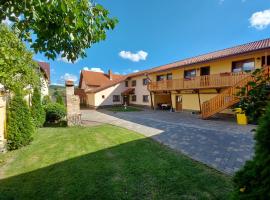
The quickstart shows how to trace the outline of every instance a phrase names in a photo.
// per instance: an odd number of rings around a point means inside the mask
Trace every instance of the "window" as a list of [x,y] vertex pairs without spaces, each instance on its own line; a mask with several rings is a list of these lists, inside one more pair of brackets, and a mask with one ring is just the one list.
[[254,59],[249,59],[240,61],[232,62],[232,72],[237,72],[235,73],[245,71],[247,72],[251,71],[255,69],[255,63]]
[[149,102],[149,95],[143,95],[143,102]]
[[136,80],[132,80],[132,87],[135,87],[136,85]]
[[156,78],[157,81],[160,81],[165,80],[165,75],[158,75]]
[[128,81],[125,81],[125,87],[128,87],[129,83],[128,85]]
[[147,85],[148,84],[148,80],[149,79],[145,78],[143,80],[143,85]]
[[132,95],[131,101],[132,100],[134,103],[136,100],[136,95]]
[[167,80],[172,80],[172,73],[168,73],[170,74],[167,74]]
[[120,95],[113,95],[113,102],[120,102]]
[[267,61],[267,66],[269,66],[270,64],[270,56],[267,56],[267,60],[265,62],[265,56],[262,56],[262,67],[266,65],[265,64]]
[[184,77],[185,79],[189,79],[196,76],[196,69],[191,69],[193,70],[185,70],[184,73]]
[[106,98],[105,97],[105,95],[102,95],[102,99]]

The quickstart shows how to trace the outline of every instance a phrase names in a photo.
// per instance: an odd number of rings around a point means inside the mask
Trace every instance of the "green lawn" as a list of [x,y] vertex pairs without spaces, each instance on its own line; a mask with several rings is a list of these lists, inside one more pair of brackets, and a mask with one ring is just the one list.
[[124,106],[115,106],[108,108],[109,111],[118,112],[134,112],[141,111],[141,109],[134,107],[128,106],[127,105],[126,110]]
[[112,199],[159,199],[164,200],[177,199],[228,199],[228,195],[232,188],[232,183],[230,178],[190,159],[134,132],[113,126],[107,125],[103,125],[89,128],[42,128],[35,136],[34,142],[30,145],[19,150],[0,155],[0,199],[31,199],[35,200],[42,199],[62,199],[66,200],[71,199],[99,199],[103,200]]

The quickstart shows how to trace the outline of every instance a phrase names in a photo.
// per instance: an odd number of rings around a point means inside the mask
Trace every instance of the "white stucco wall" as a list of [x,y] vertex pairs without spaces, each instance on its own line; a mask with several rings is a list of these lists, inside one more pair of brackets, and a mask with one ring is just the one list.
[[40,78],[41,84],[41,97],[43,98],[45,96],[49,95],[49,84],[48,80],[44,77],[43,76]]
[[[143,85],[143,79],[148,77],[144,76],[137,76],[139,77],[135,77],[130,80],[129,81],[129,87],[132,87],[132,81],[132,80],[136,80],[136,87],[133,87],[134,88],[135,88],[136,101],[134,103],[131,98],[132,98],[130,94],[130,104],[140,105],[147,106],[151,106],[150,92],[147,89],[147,85]],[[148,95],[149,97],[148,96],[149,101],[147,102],[143,102],[143,95]]]
[[[108,88],[96,93],[95,93],[94,97],[95,96],[94,104],[95,107],[102,106],[115,105],[122,104],[122,100],[121,93],[126,89],[124,83],[125,82],[123,82]],[[113,95],[120,95],[120,102],[113,102]],[[104,98],[101,97],[104,95]]]
[[4,134],[5,121],[6,115],[6,97],[2,94],[0,92],[0,152],[4,147],[4,143],[5,139]]

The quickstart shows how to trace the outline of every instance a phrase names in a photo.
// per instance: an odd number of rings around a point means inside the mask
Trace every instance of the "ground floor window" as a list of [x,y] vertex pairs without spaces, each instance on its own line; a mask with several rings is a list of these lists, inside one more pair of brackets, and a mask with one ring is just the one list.
[[136,100],[136,95],[132,95],[131,99],[134,103]]
[[149,95],[143,95],[143,102],[149,102]]
[[113,95],[113,102],[120,102],[120,95]]

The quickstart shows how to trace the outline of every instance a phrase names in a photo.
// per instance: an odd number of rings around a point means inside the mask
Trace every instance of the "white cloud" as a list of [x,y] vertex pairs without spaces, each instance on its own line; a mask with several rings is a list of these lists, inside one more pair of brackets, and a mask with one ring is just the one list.
[[141,70],[133,70],[133,73],[139,72]]
[[104,73],[104,71],[100,68],[92,68],[84,67],[83,70],[87,70],[91,71]]
[[146,59],[148,55],[148,53],[144,51],[140,50],[142,51],[138,51],[137,53],[133,53],[129,51],[121,51],[119,54],[119,55],[121,58],[130,60],[134,62],[139,62],[141,60],[146,60]]
[[270,25],[270,9],[268,9],[266,10],[253,13],[250,19],[249,18],[250,25],[251,23],[251,27],[253,27],[259,30],[262,30],[266,28]]
[[73,74],[66,73],[60,77],[60,79],[61,83],[62,83],[68,80],[73,80],[71,81],[77,82],[78,81],[78,77],[77,76]]

